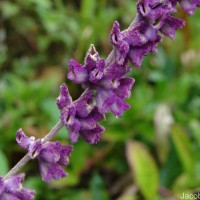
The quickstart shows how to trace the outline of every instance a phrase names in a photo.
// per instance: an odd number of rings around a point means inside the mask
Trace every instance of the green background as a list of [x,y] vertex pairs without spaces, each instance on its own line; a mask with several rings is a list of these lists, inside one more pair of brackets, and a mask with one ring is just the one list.
[[[176,199],[184,194],[194,194],[200,190],[200,51],[200,13],[198,9],[194,16],[189,17],[179,8],[178,17],[186,20],[186,27],[177,32],[177,36],[174,41],[164,37],[162,44],[159,44],[158,52],[145,57],[142,68],[134,68],[129,75],[136,79],[131,98],[127,101],[131,104],[131,108],[119,119],[108,113],[106,121],[101,123],[107,127],[101,141],[96,145],[89,145],[81,139],[74,146],[74,150],[70,159],[70,164],[66,169],[69,175],[64,179],[47,184],[41,181],[38,171],[37,161],[32,161],[23,169],[27,177],[24,185],[37,191],[35,200],[80,200],[84,199],[99,200],[115,199],[120,200],[167,200]],[[112,49],[109,39],[109,34],[114,20],[120,21],[122,31],[130,24],[136,13],[136,1],[126,0],[91,0],[8,0],[0,2],[0,174],[5,175],[14,164],[26,153],[18,147],[15,141],[16,131],[21,127],[29,136],[42,137],[59,121],[59,111],[56,106],[55,100],[59,94],[59,85],[65,81],[68,85],[73,99],[78,98],[82,91],[80,86],[68,81],[66,77],[69,59],[74,58],[83,63],[85,54],[90,44],[94,44],[102,57],[106,57]],[[67,145],[69,141],[66,131],[64,127],[56,137]]]

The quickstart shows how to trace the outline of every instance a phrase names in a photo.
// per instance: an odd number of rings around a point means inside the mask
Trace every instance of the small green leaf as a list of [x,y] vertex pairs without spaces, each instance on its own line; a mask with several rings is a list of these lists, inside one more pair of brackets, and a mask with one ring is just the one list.
[[158,186],[159,182],[158,173],[157,167],[152,157],[143,144],[142,144],[138,142],[132,141],[127,143],[127,158],[132,171],[134,175],[134,178],[141,192],[145,198],[145,199],[150,200],[155,200],[157,195]]
[[181,161],[185,171],[189,174],[190,174],[190,176],[194,169],[194,157],[192,152],[192,148],[189,137],[188,136],[184,130],[180,127],[178,126],[174,126],[173,128],[172,126],[172,131],[171,136],[177,152],[179,156],[180,160]]

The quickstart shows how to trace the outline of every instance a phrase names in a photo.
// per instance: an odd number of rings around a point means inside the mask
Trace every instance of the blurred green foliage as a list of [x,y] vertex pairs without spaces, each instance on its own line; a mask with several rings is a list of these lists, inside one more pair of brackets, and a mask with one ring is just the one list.
[[[40,180],[36,160],[30,163],[23,169],[28,174],[25,185],[37,191],[36,200],[77,200],[81,199],[102,200],[112,199],[125,200],[134,200],[175,199],[184,193],[191,193],[200,192],[200,71],[200,28],[199,24],[200,12],[199,9],[193,17],[187,17],[183,11],[179,12],[179,16],[187,21],[186,27],[177,33],[177,37],[174,41],[164,38],[157,53],[146,57],[140,69],[134,68],[130,75],[137,80],[131,97],[128,101],[132,107],[119,120],[109,114],[105,122],[101,123],[107,127],[101,142],[96,145],[89,145],[80,139],[79,143],[75,144],[70,164],[66,169],[69,176],[61,180],[46,184]],[[41,138],[52,128],[59,119],[59,112],[54,102],[59,92],[59,85],[66,80],[67,62],[72,57],[83,63],[85,53],[92,42],[103,57],[107,56],[112,48],[109,42],[109,32],[115,19],[120,21],[122,29],[126,28],[131,22],[135,15],[136,1],[109,0],[75,0],[8,0],[0,2],[0,139],[0,174],[4,175],[26,153],[19,149],[15,142],[15,134],[18,128],[23,128],[27,134]],[[71,82],[67,82],[74,100],[81,94],[82,89]],[[64,143],[69,143],[66,131],[64,127],[56,137]]]

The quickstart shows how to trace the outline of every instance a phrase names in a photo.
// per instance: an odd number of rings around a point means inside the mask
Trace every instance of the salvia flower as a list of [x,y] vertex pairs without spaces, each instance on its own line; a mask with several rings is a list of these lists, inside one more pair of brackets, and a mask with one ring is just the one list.
[[20,175],[13,176],[5,180],[3,180],[3,177],[0,177],[0,200],[33,200],[34,198],[35,191],[30,189],[23,188],[22,185],[22,184],[24,180],[25,174],[18,174]]
[[98,123],[98,121],[102,120],[104,117],[98,110],[95,106],[95,102],[93,100],[93,91],[89,90],[84,93],[78,100],[73,102],[68,90],[67,86],[63,83],[60,88],[60,94],[58,98],[57,99],[57,104],[58,106],[61,111],[61,119],[63,123],[66,127],[68,131],[71,142],[77,142],[78,140],[79,135],[87,142],[93,144],[93,143],[97,143],[100,139],[101,135],[104,131],[104,127],[100,126]]
[[63,145],[59,142],[52,142],[42,143],[42,140],[36,140],[32,137],[28,138],[22,130],[23,129],[19,129],[17,132],[17,136],[16,138],[17,142],[21,148],[26,149],[28,150],[29,156],[33,159],[37,158],[38,160],[40,173],[43,181],[48,182],[52,181],[54,179],[58,180],[59,179],[66,176],[67,175],[65,171],[63,170],[62,166],[67,166],[69,163],[69,157],[71,153],[72,149],[72,146]]
[[[120,53],[126,54],[128,50],[125,42],[124,44],[120,44],[120,48],[119,57],[118,61],[106,68],[104,60],[100,58],[98,53],[93,45],[88,50],[85,60],[85,64],[83,65],[74,60],[70,60],[68,78],[78,83],[82,83],[83,88],[88,88],[96,92],[94,100],[99,112],[103,115],[111,110],[116,117],[120,117],[124,111],[130,108],[129,104],[124,101],[124,98],[129,98],[134,81],[134,78],[125,78],[124,75],[128,73],[130,69],[124,62],[126,61],[122,58]],[[122,93],[126,94],[122,98]]]

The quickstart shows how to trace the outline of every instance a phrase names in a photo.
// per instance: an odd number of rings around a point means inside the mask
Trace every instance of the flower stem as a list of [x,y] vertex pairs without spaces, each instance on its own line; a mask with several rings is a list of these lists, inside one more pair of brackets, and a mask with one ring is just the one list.
[[45,143],[53,138],[63,126],[63,124],[60,120],[52,129],[42,140],[43,143]]
[[[11,170],[2,178],[5,180],[11,177],[12,176],[16,175],[21,169],[24,166],[31,160],[30,155],[27,153]],[[58,132],[63,126],[63,124],[60,120],[52,129],[43,139],[42,137],[42,142],[45,143],[52,139]]]

